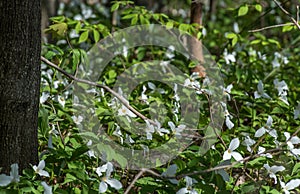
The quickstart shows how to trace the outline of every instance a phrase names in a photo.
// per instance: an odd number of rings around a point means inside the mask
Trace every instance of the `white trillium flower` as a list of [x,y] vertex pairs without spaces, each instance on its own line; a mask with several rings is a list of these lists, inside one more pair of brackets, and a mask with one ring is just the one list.
[[278,94],[279,96],[283,94],[282,93],[285,91],[288,91],[289,90],[287,85],[285,81],[284,80],[279,82],[278,79],[275,79],[273,82],[275,86],[275,87],[278,91]]
[[179,102],[180,100],[180,98],[177,92],[178,89],[178,85],[176,84],[174,84],[174,92],[176,94],[172,97],[176,100],[175,101]]
[[236,53],[235,52],[231,53],[228,53],[227,49],[225,49],[224,52],[224,57],[226,64],[228,64],[236,62],[236,58],[235,57]]
[[235,33],[239,33],[240,32],[238,23],[236,22],[234,22],[233,27],[233,29]]
[[45,103],[50,96],[50,93],[46,92],[43,92],[41,97],[40,98],[40,103],[43,104]]
[[300,103],[298,103],[298,104],[294,111],[294,119],[298,119],[300,114]]
[[228,111],[226,112],[225,113],[225,123],[228,128],[228,129],[232,129],[234,126],[234,124],[231,120],[232,116],[230,115]]
[[288,183],[284,184],[286,183],[280,181],[280,184],[285,194],[290,194],[290,190],[292,190],[298,187],[299,187],[300,183],[300,179],[292,179],[294,180],[290,180]]
[[300,138],[296,136],[290,137],[290,133],[286,132],[284,132],[284,134],[286,138],[288,149],[295,155],[298,155],[296,156],[300,155],[300,149],[294,148],[294,145],[296,145],[300,143]]
[[114,135],[120,138],[120,142],[122,145],[124,141],[123,140],[123,135],[120,129],[120,125],[119,127],[118,125],[113,133],[113,135]]
[[16,183],[20,181],[20,177],[18,173],[18,164],[16,163],[12,164],[11,167],[10,176],[4,175],[6,174],[0,174],[0,186],[6,186],[10,184],[11,183],[16,182]]
[[270,135],[276,139],[278,137],[277,134],[276,130],[271,128],[272,126],[272,124],[273,120],[271,116],[268,116],[267,123],[266,122],[265,126],[262,127],[256,131],[255,136],[256,137],[260,137],[266,133],[266,132],[270,134],[268,135]]
[[45,183],[47,182],[42,181],[44,182],[41,182],[42,187],[43,185],[44,190],[44,194],[53,194],[52,189],[53,188]]
[[143,90],[141,94],[140,100],[146,103],[147,104],[149,104],[148,99],[148,97],[145,93],[147,89],[146,86],[143,86]]
[[227,97],[230,102],[231,99],[231,95],[230,97],[231,90],[233,87],[233,85],[231,84],[229,85],[225,88],[223,88],[224,93]]
[[233,118],[231,114],[230,116],[229,110],[228,112],[227,105],[225,103],[221,102],[221,106],[222,105],[224,109],[225,119],[225,123],[228,128],[228,129],[232,129],[234,127],[234,123],[230,120]]
[[223,160],[227,160],[231,159],[232,156],[236,161],[239,161],[243,159],[242,155],[240,153],[233,151],[235,150],[239,147],[240,143],[240,142],[238,138],[234,138],[230,143],[229,147],[228,148],[224,153],[223,156]]
[[289,105],[288,101],[287,100],[287,95],[288,87],[285,81],[280,81],[279,83],[278,79],[276,79],[272,82],[274,83],[275,87],[278,91],[279,98],[285,103],[288,105]]
[[146,136],[148,140],[152,140],[152,135],[155,131],[154,126],[151,124],[150,123],[148,120],[145,120],[146,124]]
[[41,176],[49,177],[49,173],[47,171],[43,170],[45,167],[45,161],[43,160],[41,160],[38,165],[39,166],[34,165],[33,168],[35,172],[36,173],[40,175]]
[[137,116],[124,105],[122,105],[122,106],[118,111],[118,115],[121,116],[126,116],[126,115],[130,117],[135,117]]
[[75,116],[70,117],[73,119],[74,123],[78,125],[83,121],[83,117],[79,115],[78,117],[74,115]]
[[259,146],[258,149],[258,153],[260,156],[264,156],[268,158],[273,158],[273,157],[270,153],[262,154],[267,150],[263,147]]
[[104,177],[102,177],[102,181],[100,183],[99,188],[99,192],[101,193],[105,193],[107,190],[109,185],[117,190],[121,189],[122,187],[122,186],[121,182],[115,179],[111,178],[110,179],[111,174],[113,171],[113,167],[112,163],[108,162],[102,166],[97,168],[96,170],[96,174],[97,172],[98,176],[102,176],[102,172],[106,172]]
[[190,78],[185,79],[183,86],[186,87],[191,87],[195,89],[199,89],[201,88],[200,83],[200,82],[195,79],[198,77],[198,75],[196,75],[197,77],[196,77],[193,75],[191,75]]
[[59,96],[57,97],[59,104],[61,104],[62,107],[64,107],[66,102],[65,98],[63,96]]
[[251,146],[255,144],[256,142],[256,141],[252,139],[248,136],[246,136],[245,139],[242,144],[246,146],[248,151],[251,153],[252,153],[253,149],[252,151]]
[[175,125],[172,121],[169,121],[168,124],[171,129],[171,131],[176,135],[174,136],[180,137],[181,135],[181,134],[186,127],[186,125],[182,125],[182,124],[177,127]]
[[[223,169],[219,169],[215,171],[215,173],[221,175],[224,181],[228,182],[230,181],[230,177],[228,173]],[[216,166],[217,167],[225,166],[227,165],[231,165],[231,162],[228,160],[224,160],[226,161],[222,161],[221,163]]]
[[264,89],[262,81],[260,80],[257,86],[257,91],[255,91],[254,95],[255,99],[263,97],[264,98],[270,99],[271,98],[268,94],[264,92]]
[[277,178],[275,174],[278,172],[280,172],[286,169],[284,168],[286,167],[281,166],[277,166],[275,165],[271,167],[267,164],[264,164],[263,166],[267,171],[271,179],[272,178],[274,179],[274,183],[277,184]]
[[163,134],[164,133],[169,134],[169,131],[166,129],[161,127],[161,123],[159,121],[155,120],[156,126],[155,125],[155,130],[161,137]]
[[60,133],[56,130],[54,125],[52,125],[52,128],[49,132],[48,147],[49,148],[53,149],[54,148],[53,145],[52,137],[53,135],[56,136]]
[[182,188],[178,191],[177,190],[176,194],[187,194],[185,193],[192,194],[198,194],[198,192],[192,188],[193,183],[197,182],[191,178],[187,176],[185,177],[186,183],[186,187]]
[[[89,150],[87,153],[87,154],[90,158],[95,157],[96,159],[95,152],[93,150]],[[86,145],[89,147],[92,145],[92,140],[89,140]]]
[[[176,172],[177,168],[178,168],[176,164],[173,164],[169,166],[166,170],[167,171],[164,171],[161,175],[164,177],[175,177]],[[174,179],[169,179],[169,181],[173,184],[177,184],[179,183],[177,179],[173,178]]]

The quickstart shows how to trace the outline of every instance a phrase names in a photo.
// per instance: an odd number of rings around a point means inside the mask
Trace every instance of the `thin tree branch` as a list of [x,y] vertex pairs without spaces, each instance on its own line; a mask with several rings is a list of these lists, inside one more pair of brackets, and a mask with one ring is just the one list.
[[62,69],[55,64],[51,62],[42,56],[41,57],[41,61],[54,68],[69,78],[77,82],[84,83],[93,86],[105,89],[107,91],[120,100],[122,104],[139,117],[144,120],[148,120],[151,124],[156,125],[157,125],[154,121],[148,118],[139,112],[131,106],[130,106],[128,101],[122,96],[109,87],[105,85],[96,83],[91,81],[78,78]]
[[289,17],[294,24],[296,25],[299,30],[300,30],[300,26],[298,22],[299,21],[296,21],[293,17],[288,11],[283,8],[281,4],[279,4],[277,0],[273,0],[278,7],[288,16],[289,16]]
[[288,23],[284,24],[279,24],[265,27],[257,29],[247,31],[252,33],[254,32],[258,32],[263,31],[265,30],[279,27],[288,26],[295,25],[292,23]]
[[125,192],[124,193],[124,194],[128,194],[138,179],[144,174],[145,170],[146,169],[141,169],[139,173],[138,173],[130,184],[127,188]]

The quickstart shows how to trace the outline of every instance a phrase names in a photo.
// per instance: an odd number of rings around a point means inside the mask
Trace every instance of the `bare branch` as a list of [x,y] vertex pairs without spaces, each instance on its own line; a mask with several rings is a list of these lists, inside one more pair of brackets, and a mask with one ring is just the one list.
[[277,0],[273,0],[278,7],[288,16],[289,16],[289,17],[294,24],[296,25],[299,30],[300,30],[300,26],[298,22],[299,21],[296,21],[290,13],[282,7],[283,6],[279,3],[278,2]]
[[285,24],[279,24],[265,27],[258,29],[250,30],[247,32],[253,32],[251,33],[255,32],[258,32],[263,31],[269,29],[280,27],[287,26],[295,25],[292,23],[287,23]]
[[42,55],[41,60],[41,61],[54,68],[69,78],[77,82],[84,83],[93,86],[105,89],[107,91],[120,100],[122,104],[139,117],[144,120],[148,120],[151,124],[156,125],[157,125],[154,121],[148,118],[139,112],[131,106],[130,106],[128,101],[122,96],[109,87],[105,85],[96,83],[94,82],[78,78],[73,75],[70,74],[45,58]]
[[144,174],[145,170],[144,169],[140,169],[142,170],[137,174],[133,180],[127,188],[125,192],[124,193],[124,194],[128,194],[138,179]]

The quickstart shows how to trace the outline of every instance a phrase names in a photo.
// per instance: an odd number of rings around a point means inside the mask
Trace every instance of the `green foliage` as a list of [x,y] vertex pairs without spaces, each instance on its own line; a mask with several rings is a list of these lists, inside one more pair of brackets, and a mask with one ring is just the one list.
[[[298,130],[300,124],[299,87],[300,79],[296,73],[300,72],[299,61],[299,30],[287,20],[285,16],[270,3],[269,8],[274,10],[264,16],[265,23],[272,24],[276,22],[275,16],[287,24],[282,28],[252,33],[247,31],[259,28],[256,20],[267,10],[265,5],[253,1],[237,4],[231,1],[221,1],[220,8],[211,20],[204,16],[203,27],[188,23],[188,18],[177,17],[181,7],[170,8],[161,13],[151,11],[142,6],[134,5],[133,1],[112,1],[111,5],[91,6],[96,16],[79,20],[73,17],[78,13],[71,8],[64,10],[65,16],[58,16],[51,18],[52,23],[46,31],[58,42],[43,45],[42,55],[68,73],[77,76],[80,71],[91,74],[88,70],[93,63],[87,59],[93,54],[91,48],[105,37],[111,36],[111,32],[134,25],[164,24],[168,29],[177,28],[182,32],[196,36],[210,51],[218,66],[225,84],[224,95],[227,99],[224,108],[225,123],[216,143],[204,154],[200,154],[202,138],[205,134],[204,128],[211,120],[209,99],[210,95],[201,93],[196,98],[202,103],[200,117],[191,121],[198,124],[194,143],[183,150],[167,164],[160,165],[162,161],[156,160],[157,168],[142,170],[143,174],[139,175],[139,171],[127,168],[128,158],[121,154],[111,145],[96,142],[105,142],[109,139],[126,148],[145,151],[145,158],[147,150],[161,146],[170,141],[176,134],[171,128],[169,122],[173,122],[179,129],[180,111],[190,111],[178,109],[175,89],[156,80],[139,83],[130,94],[127,99],[130,105],[148,118],[159,114],[158,110],[163,109],[165,115],[160,124],[171,133],[151,132],[151,139],[137,131],[132,131],[136,123],[144,123],[143,119],[136,117],[129,118],[135,123],[129,121],[127,116],[115,118],[119,111],[128,111],[118,103],[111,93],[82,83],[78,84],[76,89],[84,91],[83,96],[74,96],[74,81],[65,77],[55,69],[42,62],[41,97],[39,115],[39,142],[40,160],[44,160],[46,164],[45,171],[49,172],[49,177],[42,176],[32,168],[20,172],[20,180],[4,185],[2,181],[10,176],[0,176],[0,193],[42,193],[45,189],[43,182],[52,187],[53,193],[98,193],[102,183],[108,184],[107,193],[124,193],[136,176],[136,181],[131,189],[132,193],[175,193],[184,188],[200,193],[283,193],[283,185],[300,179]],[[183,72],[184,76],[175,78],[166,73],[165,80],[174,83],[184,83],[188,81],[201,85],[200,89],[192,86],[183,89],[186,94],[203,89],[206,79],[190,77],[190,69],[195,67],[195,63],[176,51],[170,52],[171,48],[161,48],[157,46],[146,45],[127,49],[127,54],[121,53],[109,62],[95,82],[113,88],[117,82],[120,75],[133,66],[137,78],[141,79],[145,77],[136,64],[147,68],[147,61],[152,60],[168,61]],[[122,188],[118,190],[105,182],[108,178],[120,181]],[[107,170],[99,172],[109,162],[115,165],[112,173],[106,177]],[[78,114],[87,104],[92,104],[96,109],[87,109],[87,113],[90,117]],[[117,24],[111,24],[113,12],[117,14]],[[271,171],[277,166],[282,166],[285,170]],[[83,119],[87,125],[90,130],[83,130]],[[234,159],[239,155],[243,158],[243,162]],[[226,154],[231,154],[228,160],[223,159]],[[95,125],[94,116],[99,124]],[[190,2],[185,2],[188,8]],[[162,175],[169,171],[169,175]],[[172,165],[177,167],[171,170]],[[299,192],[299,187],[294,188]],[[180,99],[181,103],[186,99]]]

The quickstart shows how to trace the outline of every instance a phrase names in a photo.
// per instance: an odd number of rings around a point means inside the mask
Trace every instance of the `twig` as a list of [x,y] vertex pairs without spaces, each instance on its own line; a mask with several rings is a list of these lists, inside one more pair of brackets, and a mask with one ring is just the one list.
[[133,180],[127,188],[125,192],[124,193],[124,194],[128,194],[138,179],[144,174],[145,170],[146,169],[141,169],[141,171],[137,174]]
[[131,106],[130,106],[128,101],[123,97],[109,87],[105,85],[96,83],[91,81],[78,78],[62,69],[55,64],[51,62],[42,56],[41,55],[41,60],[48,65],[54,68],[69,78],[77,82],[84,83],[93,86],[105,89],[107,91],[120,100],[122,104],[139,117],[144,120],[148,120],[151,124],[156,125],[157,125],[154,121],[148,118],[136,110]]
[[247,32],[253,32],[251,33],[255,32],[258,32],[273,28],[281,27],[286,26],[295,25],[292,23],[287,23],[285,24],[279,24],[265,27],[258,29],[250,30]]
[[293,17],[288,11],[283,8],[281,4],[279,4],[277,0],[273,0],[278,7],[288,16],[289,16],[289,17],[294,24],[296,25],[299,30],[300,30],[300,26],[298,22],[299,21],[296,21]]

